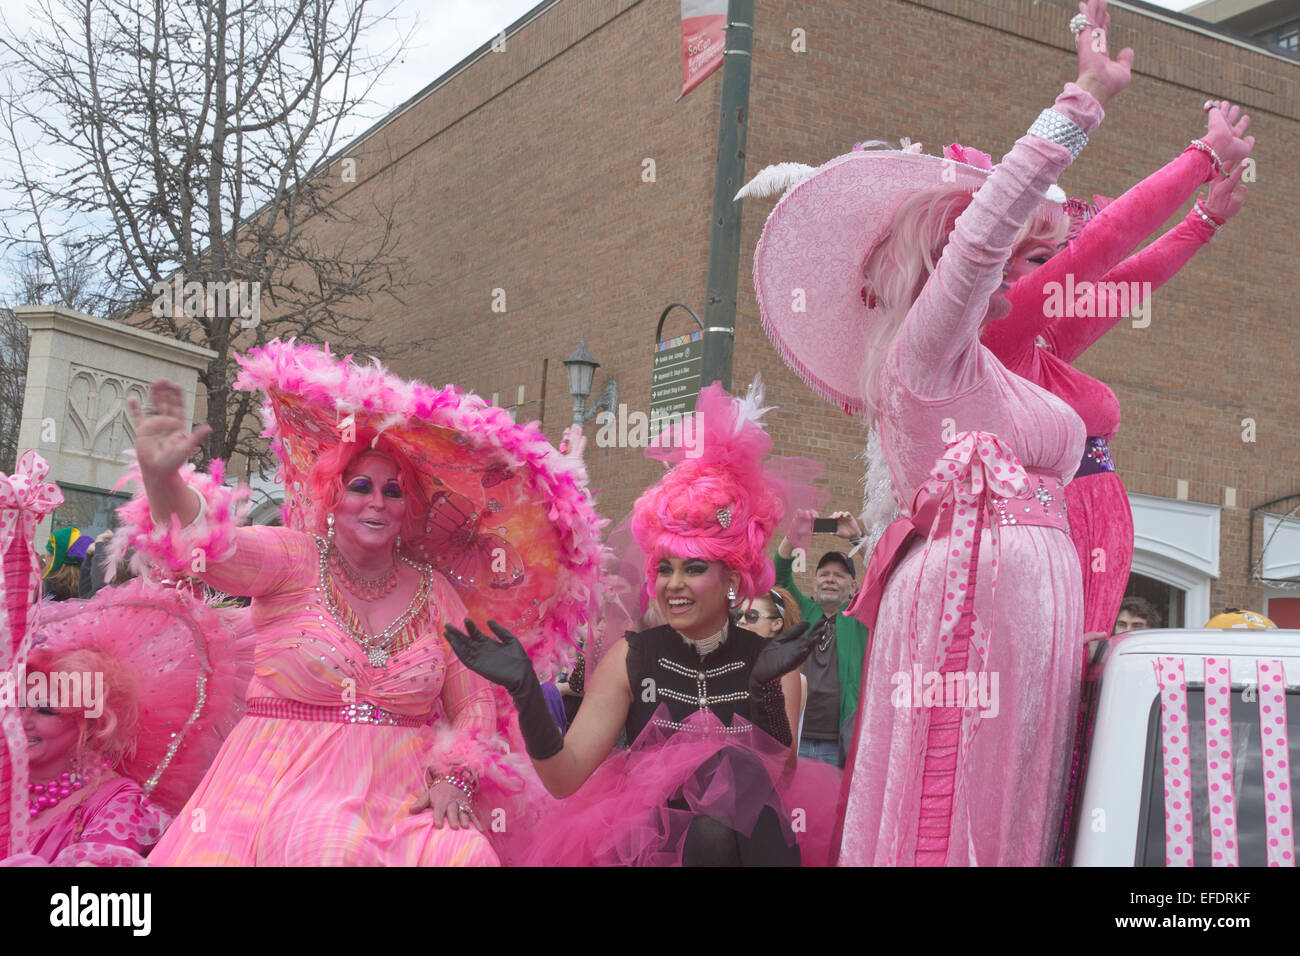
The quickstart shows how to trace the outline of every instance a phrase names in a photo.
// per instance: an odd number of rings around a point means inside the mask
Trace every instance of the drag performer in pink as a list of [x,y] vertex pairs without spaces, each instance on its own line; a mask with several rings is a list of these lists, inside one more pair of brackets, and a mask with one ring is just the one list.
[[181,465],[204,435],[188,433],[177,390],[157,382],[152,390],[153,415],[136,417],[139,469],[147,495],[124,510],[132,525],[121,537],[174,573],[190,574],[227,593],[251,596],[257,643],[247,714],[237,726],[181,816],[203,812],[207,826],[170,829],[150,859],[154,865],[495,865],[508,853],[505,843],[490,843],[483,823],[505,808],[513,830],[528,830],[527,761],[510,749],[495,689],[461,665],[441,637],[445,622],[488,607],[520,631],[543,671],[572,656],[571,635],[588,619],[595,602],[599,523],[585,490],[585,476],[550,446],[535,426],[519,426],[475,396],[398,379],[379,366],[340,361],[318,348],[275,341],[242,357],[238,387],[266,391],[268,434],[284,468],[286,527],[236,527],[238,492]]
[[800,355],[790,312],[793,288],[806,290],[807,326],[817,327],[825,357],[859,346],[859,375],[829,393],[861,408],[878,431],[902,518],[890,525],[874,551],[863,588],[849,610],[873,628],[859,718],[845,776],[841,865],[1040,865],[1049,861],[1061,809],[1080,678],[1083,613],[1080,572],[1063,505],[1063,487],[1082,457],[1083,422],[1063,401],[1004,368],[979,342],[980,329],[1010,311],[998,285],[1016,249],[1047,237],[1059,242],[1062,212],[1047,193],[1102,119],[1102,103],[1128,84],[1132,52],[1111,60],[1100,42],[1109,21],[1103,0],[1081,5],[1087,32],[1078,46],[1079,73],[992,172],[914,152],[856,151],[822,166],[788,192],[770,216],[754,258],[756,286],[767,329],[788,361],[824,382],[817,353]]
[[[610,639],[598,659],[589,655],[586,697],[570,730],[563,739],[542,708],[537,678],[510,631],[492,622],[499,644],[467,620],[465,633],[449,625],[447,635],[467,665],[510,690],[536,771],[553,795],[564,799],[539,830],[526,862],[538,865],[809,865],[826,862],[839,771],[818,762],[796,765],[791,729],[798,724],[799,666],[817,637],[803,623],[770,640],[730,623],[728,612],[746,598],[767,593],[775,574],[766,554],[767,543],[787,509],[788,496],[766,456],[772,441],[759,424],[761,389],[737,403],[716,384],[701,391],[688,442],[680,424],[657,441],[648,454],[673,464],[663,479],[641,496],[634,506],[631,528],[644,559],[647,595],[656,601],[667,625]],[[632,742],[629,750],[613,750],[622,730]]]
[[[1179,157],[1092,215],[1083,200],[1070,200],[1071,242],[1058,254],[1048,245],[1018,250],[1011,270],[1024,270],[1023,260],[1045,263],[1012,282],[1007,293],[1011,315],[984,328],[981,341],[1009,369],[1066,401],[1083,420],[1089,437],[1079,470],[1065,489],[1071,535],[1077,549],[1083,578],[1085,632],[1110,634],[1127,587],[1134,549],[1132,516],[1127,494],[1114,468],[1108,445],[1120,426],[1118,399],[1106,385],[1074,368],[1072,363],[1120,320],[1127,318],[1148,292],[1168,282],[1240,207],[1244,198],[1243,165],[1231,168],[1251,152],[1253,137],[1242,138],[1250,119],[1226,103],[1206,103],[1209,114],[1206,136],[1193,142]],[[1125,257],[1208,180],[1212,182],[1208,197],[1201,196],[1183,221],[1134,256]],[[944,155],[961,155],[987,164],[988,157],[975,151],[949,147]],[[1077,301],[1069,293],[1079,289]]]
[[[11,819],[2,865],[141,865],[167,824],[189,797],[242,711],[243,690],[253,670],[244,613],[210,609],[183,590],[155,587],[137,579],[122,587],[102,589],[94,599],[30,605],[37,619],[34,633],[19,635],[19,666],[4,673],[0,702],[21,714],[23,745],[20,762],[27,797],[21,820]],[[4,592],[21,594],[27,588],[7,573]],[[29,451],[20,466],[31,466],[44,464]],[[12,485],[21,475],[0,476],[0,485]],[[30,548],[30,537],[21,534],[13,544]]]

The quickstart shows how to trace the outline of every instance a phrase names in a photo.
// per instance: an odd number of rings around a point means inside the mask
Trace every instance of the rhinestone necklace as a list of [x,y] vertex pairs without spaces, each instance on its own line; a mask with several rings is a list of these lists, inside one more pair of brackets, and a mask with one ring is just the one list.
[[399,559],[420,573],[420,582],[409,606],[402,614],[377,635],[369,635],[353,625],[340,610],[330,585],[329,544],[318,536],[314,536],[318,547],[320,588],[327,607],[335,620],[366,653],[368,662],[374,667],[385,667],[390,655],[389,646],[400,632],[421,612],[427,602],[432,586],[433,569],[430,565],[418,563],[404,556]]
[[353,594],[363,600],[372,602],[381,599],[391,593],[398,583],[396,549],[394,553],[395,560],[391,568],[372,578],[364,577],[352,567],[339,549],[330,544],[330,560],[331,572],[340,579],[344,587]]

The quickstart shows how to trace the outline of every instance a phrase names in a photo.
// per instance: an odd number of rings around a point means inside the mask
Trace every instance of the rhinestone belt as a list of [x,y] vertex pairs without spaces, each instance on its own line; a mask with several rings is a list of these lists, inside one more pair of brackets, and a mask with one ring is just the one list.
[[1076,473],[1076,478],[1104,472],[1114,472],[1115,468],[1109,450],[1107,440],[1102,437],[1094,437],[1090,436],[1087,441],[1085,452],[1080,465]]
[[992,496],[993,507],[1000,525],[1023,525],[1055,527],[1068,533],[1069,527],[1063,483],[1058,477],[1036,474],[1030,471],[1029,478],[1036,483],[1036,488],[1026,498],[1008,498]]
[[379,726],[423,727],[428,723],[426,718],[403,715],[384,710],[369,702],[363,701],[336,707],[310,704],[279,698],[255,698],[249,700],[247,714],[251,716],[350,724],[369,724]]

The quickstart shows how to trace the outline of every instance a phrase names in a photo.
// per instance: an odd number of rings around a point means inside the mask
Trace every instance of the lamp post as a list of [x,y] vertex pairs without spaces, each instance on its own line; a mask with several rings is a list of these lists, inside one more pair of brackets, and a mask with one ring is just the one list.
[[569,380],[569,390],[574,400],[573,413],[573,423],[581,426],[594,415],[602,406],[613,414],[617,403],[617,385],[615,380],[611,378],[601,396],[590,410],[586,410],[586,401],[591,393],[595,370],[601,366],[588,351],[585,342],[584,333],[574,354],[564,361]]

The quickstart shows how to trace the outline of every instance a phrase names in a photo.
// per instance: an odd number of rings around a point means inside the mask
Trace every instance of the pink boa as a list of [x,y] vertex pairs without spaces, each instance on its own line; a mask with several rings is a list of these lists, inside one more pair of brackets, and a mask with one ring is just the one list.
[[207,474],[199,472],[192,463],[182,466],[180,473],[190,487],[198,491],[204,501],[205,515],[187,527],[182,527],[179,518],[173,515],[169,526],[158,525],[154,520],[143,492],[143,482],[138,463],[132,463],[123,479],[113,488],[114,492],[130,482],[137,482],[142,491],[117,510],[123,526],[109,543],[110,559],[107,573],[110,578],[114,575],[127,548],[134,548],[137,553],[131,562],[132,570],[146,578],[151,577],[151,568],[160,565],[164,576],[172,579],[191,577],[209,562],[227,559],[234,551],[236,528],[246,519],[251,491],[246,485],[230,488],[224,485],[224,462],[214,459]]

